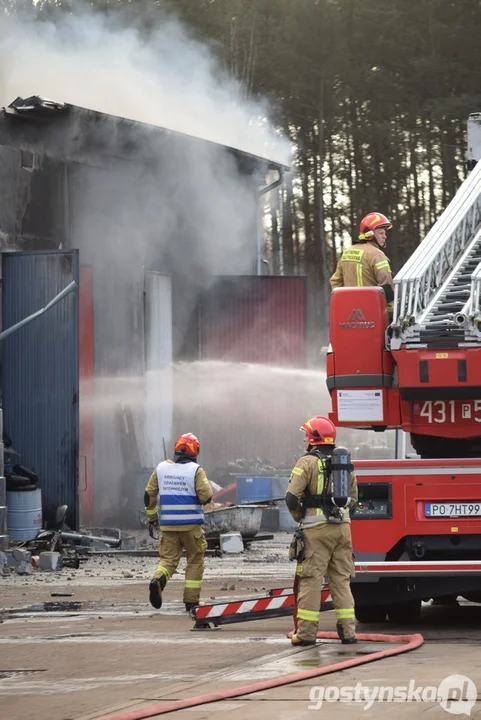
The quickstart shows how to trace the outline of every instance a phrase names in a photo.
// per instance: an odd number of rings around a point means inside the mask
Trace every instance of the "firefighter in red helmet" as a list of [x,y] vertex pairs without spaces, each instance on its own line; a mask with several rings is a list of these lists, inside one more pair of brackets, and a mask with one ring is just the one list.
[[[354,603],[350,585],[354,572],[353,552],[350,523],[350,511],[358,500],[357,482],[348,451],[344,448],[336,448],[336,427],[327,417],[315,416],[305,422],[301,428],[305,435],[304,444],[307,452],[297,462],[291,473],[285,500],[290,513],[299,526],[295,536],[301,543],[293,542],[298,551],[289,557],[297,561],[295,585],[297,598],[297,607],[295,621],[295,631],[290,641],[294,645],[315,645],[320,612],[320,601],[323,578],[327,575],[336,615],[336,629],[343,644],[357,643]],[[332,479],[337,467],[341,467],[341,454],[345,461],[344,468],[346,483],[344,493],[350,493],[339,502]]]
[[384,251],[386,246],[386,232],[393,227],[386,216],[377,212],[371,212],[361,220],[358,237],[353,247],[345,249],[338,262],[336,270],[330,279],[331,288],[346,287],[379,286],[383,288],[388,305],[392,303],[394,297],[392,273],[389,260]]
[[150,604],[158,610],[162,605],[162,592],[177,568],[184,548],[187,562],[185,573],[183,599],[187,612],[199,603],[204,567],[204,557],[207,546],[203,526],[205,522],[203,507],[212,500],[213,491],[204,471],[197,461],[197,457],[200,451],[200,443],[196,436],[191,433],[185,433],[177,439],[174,449],[174,460],[169,459],[159,463],[150,477],[145,490],[144,503],[150,531],[155,525],[160,528],[159,552],[160,560],[149,585]]

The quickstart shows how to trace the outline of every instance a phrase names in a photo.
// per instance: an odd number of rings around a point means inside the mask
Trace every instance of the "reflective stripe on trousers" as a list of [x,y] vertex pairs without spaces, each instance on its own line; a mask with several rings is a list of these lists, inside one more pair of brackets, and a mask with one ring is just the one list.
[[320,611],[314,611],[301,608],[297,608],[297,618],[303,620],[311,622],[318,622],[320,617]]
[[337,620],[348,619],[355,618],[355,612],[354,607],[350,607],[352,608],[339,608],[335,610],[335,615]]

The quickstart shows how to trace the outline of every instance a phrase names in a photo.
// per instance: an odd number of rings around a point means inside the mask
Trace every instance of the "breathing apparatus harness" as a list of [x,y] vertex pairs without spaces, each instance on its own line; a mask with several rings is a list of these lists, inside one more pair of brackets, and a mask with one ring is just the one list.
[[[324,479],[323,488],[321,494],[312,494],[307,486],[303,499],[299,501],[301,512],[301,518],[305,517],[308,508],[321,508],[328,523],[341,523],[344,518],[342,510],[348,507],[351,500],[350,491],[351,473],[354,469],[349,451],[343,447],[334,448],[331,455],[324,453],[318,448],[314,447],[308,451],[306,455],[314,456],[321,462]],[[289,550],[289,559],[302,563],[305,556],[305,543],[303,530],[301,526],[302,519],[293,535]]]
[[342,522],[343,518],[342,509],[347,508],[351,500],[350,489],[351,473],[354,469],[349,452],[345,447],[337,447],[329,454],[325,454],[318,448],[311,449],[306,454],[317,458],[321,463],[324,476],[323,488],[321,494],[312,494],[307,486],[302,503],[302,517],[305,517],[307,508],[321,508],[328,522],[335,523]]

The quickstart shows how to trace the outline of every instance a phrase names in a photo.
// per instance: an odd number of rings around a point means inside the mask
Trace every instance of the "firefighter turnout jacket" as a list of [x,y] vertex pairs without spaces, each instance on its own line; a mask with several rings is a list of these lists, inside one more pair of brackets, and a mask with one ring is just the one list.
[[205,523],[202,505],[206,505],[211,501],[213,494],[212,488],[203,468],[195,462],[176,463],[170,459],[160,463],[150,476],[145,492],[149,497],[149,505],[145,507],[148,522],[158,521],[162,530],[185,532]]
[[293,517],[301,526],[304,546],[302,556],[297,558],[296,577],[294,585],[296,598],[295,632],[290,641],[294,645],[315,643],[320,615],[319,602],[324,579],[327,575],[335,611],[337,632],[343,642],[355,642],[356,626],[354,601],[350,587],[351,579],[355,576],[349,509],[357,502],[358,494],[355,472],[350,472],[350,504],[342,513],[342,519],[335,523],[329,522],[321,507],[312,507],[293,509],[295,505],[287,494],[295,495],[301,502],[311,495],[321,495],[327,478],[326,458],[307,453],[299,459],[292,471],[286,496],[286,502]]
[[[299,459],[292,470],[287,491],[298,498],[301,502],[308,495],[322,495],[326,479],[326,460],[314,455],[306,454]],[[303,515],[301,508],[289,511],[296,522],[300,522],[303,529],[328,523],[328,519],[321,507],[308,507]],[[347,508],[341,509],[342,517],[342,522],[347,523],[351,522],[349,511],[358,500],[358,491],[355,473],[352,470],[351,475],[350,494],[351,500]]]
[[330,279],[331,288],[348,287],[381,286],[393,285],[393,279],[389,259],[378,246],[370,242],[362,242],[344,250],[338,262],[336,270]]

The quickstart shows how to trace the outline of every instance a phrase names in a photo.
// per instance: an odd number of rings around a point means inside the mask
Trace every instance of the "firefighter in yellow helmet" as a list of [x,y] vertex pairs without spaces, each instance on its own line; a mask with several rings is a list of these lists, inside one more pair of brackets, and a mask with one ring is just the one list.
[[150,477],[145,490],[144,503],[150,530],[157,525],[160,529],[159,555],[160,559],[149,586],[150,604],[158,610],[162,605],[162,592],[177,568],[184,548],[187,562],[185,573],[183,599],[187,612],[199,603],[204,567],[204,557],[207,546],[203,526],[205,524],[203,506],[212,501],[213,491],[204,471],[196,461],[201,447],[196,435],[188,433],[179,437],[175,444],[174,460],[166,460],[160,463]]
[[[343,644],[357,643],[354,603],[350,585],[354,572],[353,552],[349,510],[356,504],[358,496],[357,483],[347,450],[335,447],[336,427],[327,417],[317,416],[305,422],[301,428],[305,433],[304,441],[306,452],[298,461],[291,474],[285,500],[292,517],[300,524],[304,545],[301,556],[296,556],[297,561],[295,586],[297,590],[297,608],[295,622],[295,631],[291,639],[293,645],[315,645],[320,615],[320,602],[323,579],[327,575],[336,615],[336,629]],[[343,481],[342,491],[349,494],[342,497],[335,494],[336,484],[331,482],[335,472],[343,468],[338,476]]]
[[348,287],[379,286],[383,288],[388,306],[392,304],[394,298],[393,279],[389,260],[384,251],[386,247],[386,231],[392,228],[392,225],[386,216],[380,213],[372,212],[365,216],[360,222],[360,233],[353,247],[345,249],[337,264],[336,270],[330,279],[331,288]]

